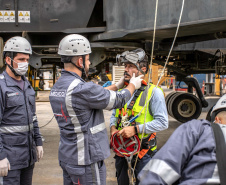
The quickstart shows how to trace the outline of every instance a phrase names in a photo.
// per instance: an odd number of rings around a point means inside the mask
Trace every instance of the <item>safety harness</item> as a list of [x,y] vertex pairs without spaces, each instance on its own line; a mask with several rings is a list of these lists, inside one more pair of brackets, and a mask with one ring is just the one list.
[[[115,133],[114,133],[111,139],[111,147],[116,154],[117,155],[121,157],[125,157],[127,161],[128,167],[128,174],[130,185],[135,185],[133,184],[137,181],[136,180],[134,173],[135,166],[132,167],[132,165],[135,161],[136,157],[134,156],[138,154],[140,160],[147,152],[151,157],[156,153],[151,150],[151,149],[155,150],[156,148],[156,133],[153,133],[144,138],[141,143],[138,133],[137,133],[133,136],[130,138],[124,138],[120,135],[121,136],[117,136],[117,132]],[[133,108],[135,104],[139,103],[139,107],[142,101],[136,102],[139,96],[146,96],[146,92],[150,94],[149,89],[145,89],[147,88],[147,83],[143,80],[141,87],[135,92],[133,97],[129,105],[126,107],[118,110],[118,119],[116,127],[118,131],[120,128],[121,128],[129,126],[133,126],[136,128],[137,123],[135,121],[136,117],[133,113],[138,111],[133,111]],[[128,113],[132,115],[128,116]],[[144,94],[141,95],[142,91]],[[128,112],[126,111],[131,110]]]
[[[135,103],[137,98],[138,98],[142,91],[143,92],[145,89],[146,85],[144,84],[141,85],[141,86],[136,92],[133,97],[133,98],[127,108],[128,109],[129,109],[132,111],[132,115],[128,117],[126,115],[126,111],[128,111],[123,108],[119,110],[119,115],[116,127],[117,129],[120,128],[120,122],[122,125],[122,127],[127,126],[129,126],[129,124],[127,125],[125,125],[125,122],[131,119],[132,119],[133,115],[134,117],[133,107]],[[136,122],[134,120],[131,124],[130,122],[131,126],[136,126]],[[121,114],[122,112],[123,116],[122,118]]]
[[[136,126],[136,124],[135,120],[131,123],[128,122],[128,120],[131,120],[134,116],[134,114],[133,107],[137,99],[140,95],[145,89],[147,87],[147,83],[142,82],[144,83],[140,86],[142,87],[138,89],[134,95],[134,96],[127,108],[128,109],[130,109],[132,113],[133,114],[128,117],[127,118],[126,112],[128,111],[123,108],[119,110],[119,114],[116,127],[117,129],[117,131],[120,127],[120,122],[122,127],[129,126]],[[138,156],[140,160],[141,159],[142,159],[145,154],[149,154],[152,158],[155,153],[155,152],[152,151],[151,148],[155,147],[157,143],[156,137],[156,133],[152,133],[150,136],[143,138],[141,145],[141,148]]]

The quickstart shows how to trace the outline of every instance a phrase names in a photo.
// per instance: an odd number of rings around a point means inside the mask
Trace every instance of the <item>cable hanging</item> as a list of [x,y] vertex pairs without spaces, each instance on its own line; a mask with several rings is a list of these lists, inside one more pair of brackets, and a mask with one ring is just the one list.
[[[183,13],[184,3],[185,0],[183,0],[179,19],[176,31],[173,42],[172,43],[168,56],[163,69],[160,75],[160,77],[157,83],[156,87],[154,87],[153,92],[149,100],[148,97],[148,92],[146,98],[146,102],[144,106],[141,110],[136,117],[136,118],[139,117],[144,108],[146,107],[146,109],[144,121],[144,125],[142,131],[141,143],[140,141],[141,144],[144,136],[144,132],[146,121],[146,119],[148,107],[147,108],[148,102],[150,102],[156,90],[163,75],[167,64],[172,51],[176,40],[179,29],[182,16]],[[153,39],[152,46],[151,59],[149,71],[148,80],[148,88],[147,86],[148,90],[150,86],[150,77],[152,65],[153,58],[154,46],[155,36],[156,24],[157,12],[158,0],[156,0],[155,20],[154,25]],[[134,166],[134,170],[135,168],[137,163],[138,157],[140,150],[137,155],[136,160]]]

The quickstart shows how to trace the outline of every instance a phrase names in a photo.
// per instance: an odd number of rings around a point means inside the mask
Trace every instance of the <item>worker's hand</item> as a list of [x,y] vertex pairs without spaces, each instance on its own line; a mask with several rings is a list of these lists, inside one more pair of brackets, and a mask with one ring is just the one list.
[[7,158],[2,159],[4,160],[0,160],[0,175],[1,177],[9,175],[8,174],[8,170],[10,170],[10,164]]
[[134,84],[135,88],[135,89],[139,89],[141,86],[144,75],[140,75],[137,77],[135,77],[135,73],[133,73],[133,75],[131,79],[130,78],[130,83]]
[[121,135],[125,138],[129,138],[135,135],[136,134],[134,126],[128,126],[126,127],[125,127],[117,133],[119,134],[117,135]]
[[119,89],[123,88],[125,79],[124,77],[125,76],[121,77],[119,81],[116,83],[115,84],[118,89]]
[[110,136],[111,138],[113,134],[118,131],[115,126],[111,126],[110,131]]
[[42,146],[37,146],[36,148],[38,161],[39,163],[39,161],[43,156],[44,153],[43,148]]

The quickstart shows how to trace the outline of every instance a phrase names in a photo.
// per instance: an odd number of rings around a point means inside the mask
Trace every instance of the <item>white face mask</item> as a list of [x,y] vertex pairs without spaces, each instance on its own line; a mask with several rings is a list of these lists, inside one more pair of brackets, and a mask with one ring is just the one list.
[[19,68],[14,68],[15,72],[19,75],[21,76],[25,75],[28,69],[28,63],[26,62],[18,63],[13,60],[13,62],[17,63],[18,67]]

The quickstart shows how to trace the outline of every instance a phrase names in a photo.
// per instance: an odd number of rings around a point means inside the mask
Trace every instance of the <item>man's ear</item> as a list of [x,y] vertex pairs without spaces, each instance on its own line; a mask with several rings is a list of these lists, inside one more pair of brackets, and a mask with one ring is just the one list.
[[141,69],[145,74],[147,69],[146,67],[142,67]]
[[215,118],[215,123],[219,123],[220,121],[219,117],[217,115]]
[[78,63],[79,67],[83,68],[84,66],[83,65],[83,61],[82,57],[79,57],[78,59]]
[[11,58],[7,56],[5,59],[5,62],[9,65],[11,66]]

